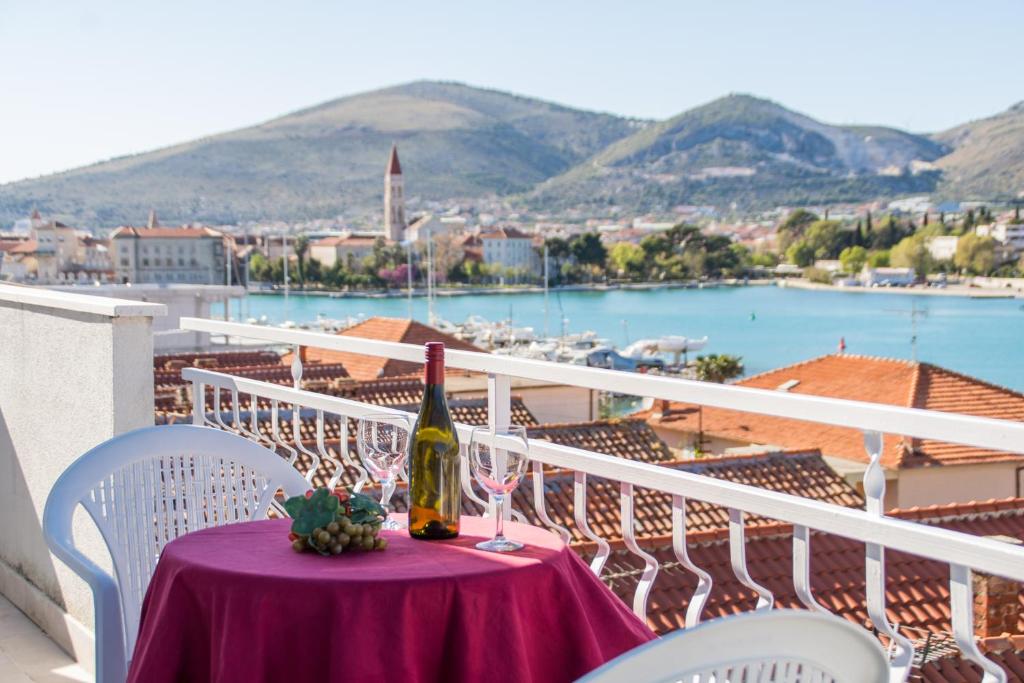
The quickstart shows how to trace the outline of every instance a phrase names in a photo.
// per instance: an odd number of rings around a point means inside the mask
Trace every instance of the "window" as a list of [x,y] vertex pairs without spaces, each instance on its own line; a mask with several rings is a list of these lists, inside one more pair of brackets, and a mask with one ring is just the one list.
[[143,258],[142,260],[142,264],[144,267],[148,267],[149,265],[149,259],[147,258]]
[[129,259],[127,258],[121,258],[120,262],[122,267],[127,267],[129,264]]
[[[181,267],[185,265],[185,261],[184,258],[180,257],[176,260],[178,261],[178,266]],[[181,253],[180,249],[178,253]]]

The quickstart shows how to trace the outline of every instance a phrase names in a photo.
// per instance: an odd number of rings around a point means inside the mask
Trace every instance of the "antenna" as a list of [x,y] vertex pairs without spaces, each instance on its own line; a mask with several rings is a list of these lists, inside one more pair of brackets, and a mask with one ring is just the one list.
[[918,341],[918,319],[928,317],[928,309],[918,309],[916,299],[912,299],[912,306],[910,311],[895,309],[884,309],[888,312],[909,316],[911,321],[911,343],[912,359],[913,363],[918,361],[917,347]]

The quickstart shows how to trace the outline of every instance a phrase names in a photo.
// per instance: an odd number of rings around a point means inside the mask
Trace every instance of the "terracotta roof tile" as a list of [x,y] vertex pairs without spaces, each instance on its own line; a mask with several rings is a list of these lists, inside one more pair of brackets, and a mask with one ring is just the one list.
[[194,227],[188,226],[176,227],[153,227],[141,228],[129,226],[122,226],[113,231],[109,239],[128,238],[199,238],[207,237],[218,238],[223,237],[223,233],[207,227]]
[[598,421],[583,423],[553,424],[539,425],[528,430],[529,438],[546,440],[555,443],[645,462],[674,462],[676,458],[655,431],[641,419],[630,419]]
[[[1024,394],[1000,387],[929,364],[836,353],[750,377],[737,382],[737,386],[776,390],[790,382],[788,393],[822,396],[1020,421],[1024,421]],[[746,443],[767,444],[796,449],[819,448],[824,454],[865,462],[867,457],[859,430],[725,409],[678,403],[662,404],[644,413],[652,426],[695,434],[701,421],[705,435]],[[1021,458],[1013,454],[995,452],[973,447],[910,439],[897,435],[886,435],[882,463],[889,467],[911,467],[928,465],[961,464]]]
[[[341,331],[339,335],[367,338],[378,340],[422,345],[429,341],[442,341],[448,349],[471,351],[481,351],[477,347],[421,323],[407,319],[375,317]],[[359,380],[372,380],[384,377],[407,375],[422,371],[422,364],[395,360],[382,357],[369,356],[309,347],[307,351],[307,362],[343,363],[352,377]]]
[[[887,609],[890,620],[899,625],[914,640],[926,639],[929,635],[950,633],[949,572],[947,564],[894,551],[886,552]],[[812,591],[820,604],[857,624],[869,624],[865,599],[865,544],[814,531],[811,546]],[[887,514],[976,535],[1004,535],[1024,539],[1024,498],[1001,501],[931,507],[925,510],[891,511]],[[690,558],[713,576],[713,589],[703,617],[710,618],[753,609],[757,596],[739,583],[732,571],[726,529],[689,533],[687,539]],[[792,582],[792,531],[789,525],[779,524],[748,529],[747,553],[750,576],[773,592],[778,607],[800,607]],[[673,554],[670,536],[640,539],[643,547],[654,555],[662,566],[651,593],[648,609],[650,626],[661,633],[683,627],[686,607],[697,582],[690,573],[680,568]],[[619,544],[609,561],[604,577],[617,594],[631,600],[642,563]],[[1024,633],[1024,607],[1018,632]],[[580,546],[585,554],[594,550]]]
[[[910,683],[981,683],[982,677],[981,668],[958,655],[953,655],[930,661],[912,672],[909,679]],[[1024,649],[1006,649],[1005,650],[986,653],[987,657],[1001,666],[1006,674],[1008,683],[1024,683]]]

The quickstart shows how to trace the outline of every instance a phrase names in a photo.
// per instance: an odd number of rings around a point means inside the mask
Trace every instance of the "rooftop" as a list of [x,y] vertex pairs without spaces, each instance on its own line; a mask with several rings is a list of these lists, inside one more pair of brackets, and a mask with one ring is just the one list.
[[[1024,421],[1024,394],[926,363],[835,353],[753,376],[736,382],[736,386],[776,390],[782,392],[853,400],[1019,421]],[[659,428],[695,433],[701,420],[704,435],[749,443],[771,444],[791,448],[820,448],[824,454],[863,462],[867,461],[860,430],[719,408],[701,407],[693,404],[662,402],[646,413],[649,423]],[[881,461],[884,466],[896,468],[975,463],[1020,458],[1021,456],[962,445],[888,435]]]

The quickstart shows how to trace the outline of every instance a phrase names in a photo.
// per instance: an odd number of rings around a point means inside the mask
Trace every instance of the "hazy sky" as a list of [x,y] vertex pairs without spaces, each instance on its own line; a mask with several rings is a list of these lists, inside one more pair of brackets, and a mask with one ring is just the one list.
[[543,98],[573,106],[641,117],[666,117],[733,91],[757,94],[829,122],[886,124],[918,131],[934,131],[999,111],[1024,98],[1024,0],[899,0],[605,1],[597,0],[383,2],[218,0],[153,2],[0,0],[0,182],[33,176],[256,123],[296,109],[347,94],[422,78],[457,80]]

